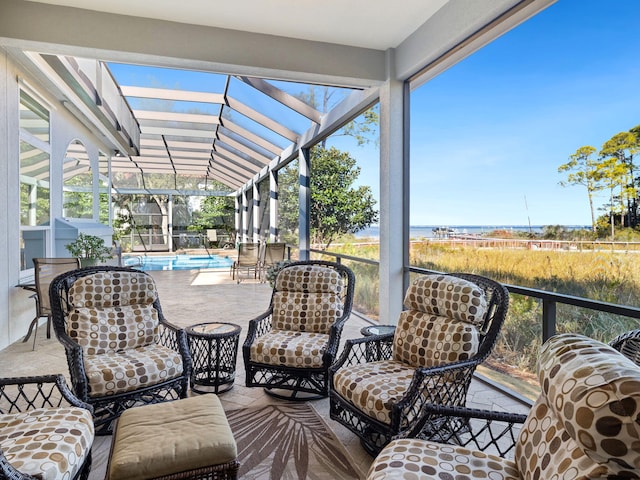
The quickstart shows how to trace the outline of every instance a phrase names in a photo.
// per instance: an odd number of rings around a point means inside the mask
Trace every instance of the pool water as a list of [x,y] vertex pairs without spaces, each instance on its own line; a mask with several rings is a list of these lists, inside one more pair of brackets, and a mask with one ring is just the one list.
[[203,256],[193,255],[169,255],[165,256],[135,256],[123,258],[123,262],[124,266],[130,266],[144,271],[163,270],[182,270],[220,268],[228,268],[233,264],[233,260],[229,257],[216,255],[207,255]]

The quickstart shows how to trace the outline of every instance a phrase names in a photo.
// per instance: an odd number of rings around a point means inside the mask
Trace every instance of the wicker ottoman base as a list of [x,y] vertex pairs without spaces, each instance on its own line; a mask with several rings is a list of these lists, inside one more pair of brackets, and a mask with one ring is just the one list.
[[118,420],[114,433],[107,472],[106,480],[125,480],[218,479],[230,480],[236,479],[239,465],[237,458],[237,447],[223,409],[216,395],[206,394],[199,396],[168,402],[131,408],[125,411]]

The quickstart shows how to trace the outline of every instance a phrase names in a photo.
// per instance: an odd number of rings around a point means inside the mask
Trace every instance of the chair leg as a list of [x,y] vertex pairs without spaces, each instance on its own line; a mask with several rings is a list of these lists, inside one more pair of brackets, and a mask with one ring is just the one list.
[[28,331],[26,335],[23,339],[23,342],[27,342],[34,328],[35,327],[37,331],[37,322],[39,318],[37,315],[32,321],[29,327]]
[[51,315],[48,315],[47,318],[47,330],[46,334],[48,340],[49,339],[51,338],[51,331],[52,319]]
[[32,351],[36,351],[35,350],[37,335],[38,327],[38,322],[36,322],[35,327],[35,329],[33,339]]

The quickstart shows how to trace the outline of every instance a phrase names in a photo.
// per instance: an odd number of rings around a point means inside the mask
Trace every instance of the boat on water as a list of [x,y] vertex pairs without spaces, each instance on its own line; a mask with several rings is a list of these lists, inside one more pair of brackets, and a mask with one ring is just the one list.
[[431,230],[434,234],[436,238],[446,238],[452,235],[454,235],[458,233],[456,229],[450,227],[446,227],[442,226],[440,227],[436,227]]

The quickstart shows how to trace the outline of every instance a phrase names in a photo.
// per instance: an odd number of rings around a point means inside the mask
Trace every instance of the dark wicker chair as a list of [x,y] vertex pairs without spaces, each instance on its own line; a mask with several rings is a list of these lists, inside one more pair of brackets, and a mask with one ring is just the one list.
[[612,340],[609,344],[611,346],[633,361],[640,366],[640,328],[623,333]]
[[640,424],[637,420],[640,414],[640,372],[632,362],[601,342],[576,334],[561,334],[551,338],[542,346],[538,363],[538,376],[542,391],[527,415],[432,404],[424,406],[423,427],[433,419],[439,419],[440,429],[421,429],[414,438],[396,438],[383,449],[371,465],[367,480],[414,477],[419,472],[429,478],[464,478],[522,478],[623,479],[640,478],[640,449],[633,447],[640,436]]
[[493,280],[470,274],[422,275],[410,286],[405,297],[406,310],[401,315],[395,333],[348,340],[340,357],[330,368],[330,416],[360,437],[362,445],[370,454],[375,455],[396,435],[411,435],[418,426],[428,404],[459,406],[465,405],[467,392],[475,369],[491,352],[507,313],[509,298],[506,288]]
[[91,416],[92,406],[75,397],[67,385],[62,375],[47,375],[43,376],[4,378],[0,379],[0,479],[33,480],[40,478],[45,470],[51,475],[55,471],[58,476],[65,474],[74,479],[87,479],[91,468],[91,448],[94,437],[94,430]]
[[191,360],[185,331],[174,326],[164,318],[153,278],[144,272],[128,268],[111,266],[85,267],[60,275],[52,282],[50,290],[54,330],[65,349],[72,386],[77,396],[94,407],[94,417],[97,435],[112,433],[113,422],[126,409],[135,405],[155,403],[187,397],[191,364]]
[[291,263],[278,272],[269,307],[267,311],[249,322],[248,334],[243,346],[243,354],[246,372],[246,386],[263,386],[266,392],[276,397],[297,400],[306,400],[326,397],[328,393],[328,368],[337,356],[342,329],[351,312],[355,279],[350,269],[337,263],[311,260]]

